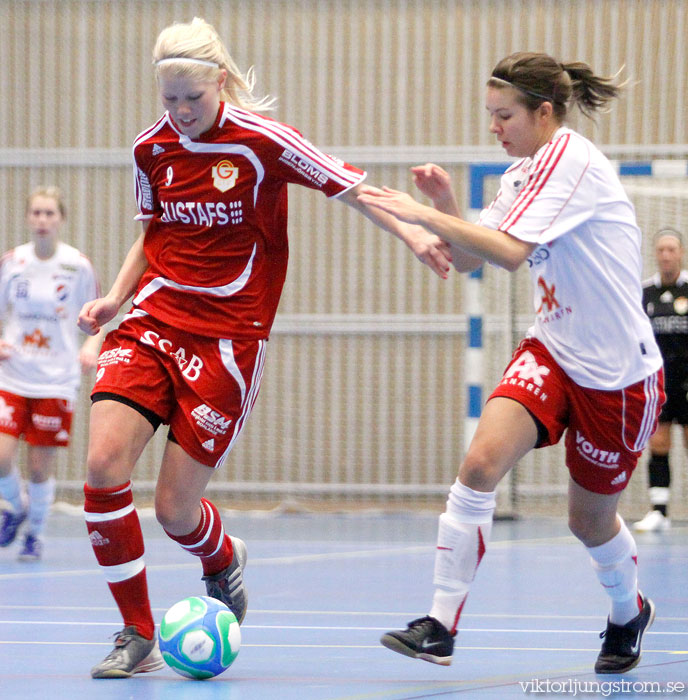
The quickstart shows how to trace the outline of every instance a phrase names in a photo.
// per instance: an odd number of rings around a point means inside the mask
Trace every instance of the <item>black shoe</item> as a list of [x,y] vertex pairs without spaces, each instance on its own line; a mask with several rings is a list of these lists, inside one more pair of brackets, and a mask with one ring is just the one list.
[[606,630],[599,635],[604,641],[594,669],[596,673],[601,674],[623,673],[632,669],[639,663],[640,659],[642,638],[644,633],[652,624],[655,618],[655,605],[650,599],[645,597],[639,592],[642,603],[642,608],[639,614],[625,625],[621,626],[608,621]]
[[407,629],[385,633],[380,640],[382,645],[394,651],[407,656],[446,666],[451,665],[454,643],[454,636],[442,624],[432,617],[427,616],[408,623]]

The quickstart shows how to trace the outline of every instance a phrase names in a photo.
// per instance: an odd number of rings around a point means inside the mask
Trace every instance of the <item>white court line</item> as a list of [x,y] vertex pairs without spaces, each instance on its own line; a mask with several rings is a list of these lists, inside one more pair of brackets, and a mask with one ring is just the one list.
[[[423,614],[418,611],[407,612],[381,611],[349,611],[327,610],[295,610],[255,609],[251,608],[249,612],[253,614],[284,615],[293,615],[377,617],[417,617]],[[601,615],[526,614],[501,613],[462,613],[462,619],[475,618],[515,619],[578,620],[599,620]],[[63,611],[82,611],[86,612],[99,611],[118,612],[114,606],[81,606],[59,605],[17,604],[0,604],[0,610],[40,610]],[[665,622],[681,622],[688,621],[688,617],[677,616],[673,617],[661,616],[660,621]],[[153,612],[166,612],[168,608],[162,607],[152,607]]]
[[[350,559],[375,558],[380,556],[403,555],[422,553],[431,553],[435,549],[434,545],[425,545],[390,547],[380,543],[380,548],[342,552],[330,552],[314,554],[293,555],[278,557],[267,557],[250,559],[249,564],[252,568],[261,566],[284,565],[289,565],[322,561],[338,561]],[[97,575],[102,576],[100,568],[95,568],[55,571],[19,572],[0,574],[0,581],[20,579],[26,580],[46,578]],[[521,540],[502,540],[491,543],[490,550],[502,549],[525,544],[541,544],[557,542],[566,542],[577,543],[576,539],[571,536],[527,539]],[[147,572],[158,571],[192,569],[198,568],[198,562],[194,561],[188,563],[156,565],[146,565]]]
[[[458,649],[466,651],[474,650],[487,651],[563,652],[599,652],[599,647],[589,648],[579,648],[563,647],[559,648],[545,647],[517,647],[511,646],[507,647],[487,646],[462,646]],[[384,652],[384,647],[378,644],[374,645],[332,644],[254,644],[248,643],[241,646],[248,648],[303,648],[326,649],[376,649]],[[56,641],[0,641],[0,645],[7,644],[17,645],[66,646],[112,646],[112,642],[78,642]],[[643,649],[643,654],[661,654],[688,655],[688,651]]]
[[[257,630],[307,630],[330,631],[368,631],[373,632],[386,631],[388,627],[358,626],[343,626],[337,625],[327,626],[305,625],[266,625],[242,624],[242,630],[250,629]],[[554,629],[498,628],[461,628],[461,633],[491,633],[542,634],[583,634],[588,635],[599,634],[599,629],[592,630]],[[0,620],[0,625],[35,625],[48,626],[52,625],[61,626],[113,626],[113,622],[61,621],[49,620]],[[656,631],[647,631],[644,635],[667,636],[688,636],[688,632]]]

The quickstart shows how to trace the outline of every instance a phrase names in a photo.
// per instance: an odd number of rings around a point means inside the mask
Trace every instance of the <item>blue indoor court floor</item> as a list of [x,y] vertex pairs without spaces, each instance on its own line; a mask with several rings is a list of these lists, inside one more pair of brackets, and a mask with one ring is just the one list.
[[[657,620],[645,637],[641,665],[623,676],[597,676],[591,671],[600,646],[599,632],[604,628],[608,603],[581,545],[570,536],[562,519],[529,519],[495,522],[491,541],[466,606],[452,666],[442,667],[396,655],[378,644],[379,635],[426,613],[430,602],[437,518],[433,515],[271,515],[229,514],[224,518],[226,530],[246,540],[249,557],[245,578],[249,594],[249,611],[242,627],[242,648],[232,668],[211,681],[187,681],[168,669],[123,680],[91,680],[88,670],[111,650],[112,636],[122,624],[94,558],[81,515],[56,511],[51,517],[43,562],[18,563],[16,544],[0,552],[0,699],[87,699],[360,700],[538,697],[688,697],[688,527],[678,524],[668,533],[637,536],[641,587],[657,604]],[[204,593],[199,564],[166,537],[152,516],[142,515],[151,599],[157,623],[170,605],[189,595]]]

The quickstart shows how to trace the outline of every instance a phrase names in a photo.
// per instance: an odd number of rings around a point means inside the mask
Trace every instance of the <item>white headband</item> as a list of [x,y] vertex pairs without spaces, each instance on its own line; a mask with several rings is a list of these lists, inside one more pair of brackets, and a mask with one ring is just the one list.
[[496,82],[508,86],[513,87],[520,91],[535,97],[554,103],[555,101],[552,97],[527,89],[505,79],[500,78],[492,75],[489,79]]
[[165,64],[183,62],[197,64],[215,68],[219,68],[219,64],[214,62],[200,59],[183,57],[173,57],[169,58],[165,58],[155,62],[156,67]]

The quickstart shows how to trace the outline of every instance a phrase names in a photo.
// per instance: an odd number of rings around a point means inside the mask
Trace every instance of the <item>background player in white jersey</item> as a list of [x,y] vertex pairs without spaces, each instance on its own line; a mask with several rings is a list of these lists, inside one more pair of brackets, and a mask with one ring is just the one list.
[[451,663],[457,624],[478,565],[489,540],[498,481],[531,449],[556,443],[566,431],[566,460],[569,471],[569,527],[589,552],[595,572],[611,600],[611,610],[595,670],[599,673],[622,673],[639,663],[641,637],[654,619],[654,604],[637,589],[637,552],[633,538],[617,511],[617,502],[655,425],[663,398],[661,358],[641,302],[640,234],[632,207],[611,164],[592,143],[562,125],[570,102],[589,115],[618,94],[613,79],[597,77],[585,63],[560,63],[546,54],[516,53],[498,63],[487,83],[486,100],[491,129],[509,155],[520,159],[503,175],[498,195],[475,225],[460,219],[445,173],[431,164],[414,169],[418,186],[436,202],[436,209],[418,204],[408,194],[371,188],[359,198],[410,223],[421,224],[453,245],[456,265],[462,270],[476,267],[484,260],[513,271],[527,261],[533,282],[536,320],[486,405],[440,520],[435,570],[436,589],[430,614],[409,624],[408,629],[383,635],[381,642],[399,653],[446,665]]
[[652,509],[633,526],[636,531],[643,532],[667,530],[670,526],[668,515],[671,476],[669,460],[671,445],[671,427],[675,423],[683,428],[684,446],[688,446],[688,270],[681,269],[684,250],[681,232],[665,227],[654,236],[657,272],[643,283],[643,306],[650,319],[664,362],[665,388],[667,399],[660,413],[658,427],[649,442],[650,455],[648,464],[649,494]]
[[[73,407],[82,372],[95,367],[101,335],[88,337],[79,348],[81,337],[75,322],[82,305],[98,296],[96,279],[90,261],[76,249],[59,240],[59,232],[66,216],[64,203],[58,187],[38,187],[27,199],[26,214],[31,241],[7,252],[0,262],[0,321],[3,327],[0,342],[0,496],[10,505],[2,514],[0,529],[0,547],[6,547],[14,541],[23,522],[28,520],[19,559],[34,560],[40,558],[43,545],[41,535],[55,495],[54,472],[57,448],[68,446]],[[23,483],[16,461],[21,439],[27,443],[27,484]]]
[[171,25],[160,34],[153,53],[164,116],[135,140],[134,167],[137,201],[144,232],[132,248],[108,296],[84,307],[79,325],[90,333],[99,330],[134,292],[133,307],[118,328],[107,336],[100,357],[91,415],[85,511],[92,546],[125,622],[113,650],[91,673],[95,678],[120,678],[161,667],[147,588],[141,531],[133,502],[130,478],[138,457],[160,423],[171,425],[154,498],[157,518],[169,536],[201,560],[207,593],[227,603],[241,623],[248,607],[242,572],[247,556],[243,541],[225,534],[217,507],[202,496],[215,468],[222,466],[252,409],[259,389],[267,340],[279,300],[287,267],[287,184],[293,183],[319,190],[354,207],[400,238],[442,278],[449,270],[448,246],[433,234],[357,202],[357,193],[366,173],[319,151],[294,129],[260,114],[270,103],[254,98],[252,74],[242,75],[213,28],[198,17],[192,23]]

